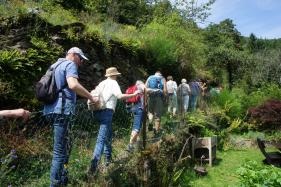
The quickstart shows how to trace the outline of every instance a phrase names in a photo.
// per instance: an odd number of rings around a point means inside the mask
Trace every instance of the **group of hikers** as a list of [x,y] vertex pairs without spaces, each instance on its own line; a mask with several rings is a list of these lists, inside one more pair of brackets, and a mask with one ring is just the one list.
[[168,105],[168,112],[172,114],[172,116],[175,116],[178,110],[178,113],[186,113],[189,109],[190,107],[190,111],[194,111],[196,109],[199,97],[204,96],[205,92],[207,88],[205,82],[204,84],[201,80],[195,81],[197,80],[193,80],[189,83],[187,83],[187,81],[184,77],[181,81],[181,83],[178,87],[176,82],[174,81],[172,76],[168,76],[167,79]]
[[[144,82],[140,80],[131,81],[130,87],[123,94],[117,81],[121,74],[116,67],[107,68],[105,74],[106,79],[100,82],[94,90],[90,92],[79,83],[78,68],[84,61],[88,59],[79,47],[71,47],[64,58],[60,58],[50,67],[54,69],[55,82],[58,89],[58,96],[53,103],[45,103],[43,113],[46,118],[52,122],[54,130],[54,135],[53,156],[50,173],[51,187],[67,185],[67,165],[70,154],[69,130],[72,124],[71,116],[75,114],[76,94],[87,99],[89,108],[99,108],[92,111],[93,117],[98,120],[100,126],[88,172],[90,174],[96,174],[103,152],[105,156],[105,166],[108,166],[112,160],[112,120],[118,99],[126,101],[127,107],[134,117],[131,135],[127,150],[129,152],[133,152],[141,128],[145,110],[145,95],[147,92],[147,104],[149,124],[154,124],[152,129],[155,135],[159,134],[161,130],[161,117],[163,113],[165,101],[168,101],[168,112],[175,116],[177,112],[187,112],[190,104],[191,110],[195,110],[197,104],[198,96],[203,93],[205,89],[205,85],[197,81],[192,81],[188,85],[186,79],[182,79],[178,87],[172,76],[168,76],[166,80],[159,71],[152,75]],[[102,107],[100,106],[102,101]]]

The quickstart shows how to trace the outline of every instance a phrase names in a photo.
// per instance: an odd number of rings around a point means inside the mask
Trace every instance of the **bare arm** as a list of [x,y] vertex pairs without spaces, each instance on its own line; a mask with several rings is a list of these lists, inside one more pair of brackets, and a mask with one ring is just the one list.
[[164,95],[167,95],[167,88],[166,79],[165,78],[161,79],[163,80],[163,91]]
[[0,111],[0,116],[10,118],[23,118],[24,121],[27,121],[29,119],[30,113],[28,110],[25,110],[21,108],[20,109],[8,110],[4,110]]
[[88,99],[92,102],[96,102],[97,100],[97,98],[93,97],[88,90],[87,90],[78,82],[77,78],[72,77],[68,77],[67,79],[68,87],[72,90],[77,94]]
[[148,78],[145,83],[145,87],[148,88],[148,79],[150,78]]
[[141,92],[138,90],[136,91],[134,92],[136,93],[130,94],[121,94],[117,96],[118,99],[122,99],[122,100],[131,98],[135,96]]
[[187,86],[189,94],[191,94],[191,90],[189,85],[187,83]]

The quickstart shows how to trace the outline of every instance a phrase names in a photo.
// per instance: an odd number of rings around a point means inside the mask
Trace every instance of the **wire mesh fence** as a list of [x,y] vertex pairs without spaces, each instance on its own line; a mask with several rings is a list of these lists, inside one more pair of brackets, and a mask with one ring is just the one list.
[[[42,111],[37,111],[32,113],[30,120],[24,124],[18,120],[2,123],[4,124],[0,126],[1,134],[0,153],[1,157],[12,149],[16,149],[21,160],[18,164],[16,171],[13,175],[11,175],[17,182],[14,184],[22,184],[27,179],[31,180],[47,174],[49,170],[52,156],[53,144],[53,131],[52,122],[43,115]],[[72,125],[70,133],[71,147],[75,148],[71,153],[71,169],[70,173],[81,175],[77,173],[79,168],[85,170],[90,161],[96,137],[100,127],[97,121],[93,116],[92,111],[88,110],[86,100],[79,100],[76,106],[76,113],[71,118]],[[124,159],[124,155],[119,156],[125,151],[126,144],[129,143],[129,139],[132,128],[133,119],[133,115],[128,112],[125,102],[119,100],[113,117],[113,141],[117,142],[121,140],[121,146],[117,145],[113,149],[113,159],[116,160]],[[164,117],[161,125],[163,129],[163,133],[162,135],[176,131],[180,125],[180,120],[184,120],[184,114],[179,113],[178,117],[172,118],[168,115],[166,115],[168,103],[166,98],[163,98],[164,103],[163,108]],[[147,145],[157,142],[162,137],[154,138],[151,131],[147,131],[149,120],[147,120],[147,112],[146,110],[143,122],[143,128],[144,128],[140,134],[141,138],[138,142],[138,147],[141,151]],[[23,170],[25,170],[24,175],[21,179],[16,179]],[[120,146],[123,150],[120,152]],[[49,176],[45,176],[45,178],[49,178]]]

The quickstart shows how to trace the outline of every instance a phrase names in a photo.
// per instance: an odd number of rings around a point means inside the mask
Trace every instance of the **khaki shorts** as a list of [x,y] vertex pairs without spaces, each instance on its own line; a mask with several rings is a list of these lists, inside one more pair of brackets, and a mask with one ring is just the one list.
[[151,94],[148,98],[148,111],[153,114],[155,118],[159,118],[159,120],[162,115],[164,110],[162,109],[164,108],[163,99],[161,95],[152,95],[151,97]]

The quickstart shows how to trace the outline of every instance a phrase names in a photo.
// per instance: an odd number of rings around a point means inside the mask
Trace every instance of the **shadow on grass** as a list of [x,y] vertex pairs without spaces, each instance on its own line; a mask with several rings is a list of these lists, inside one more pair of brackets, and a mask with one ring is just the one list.
[[219,166],[221,163],[222,159],[220,158],[216,158],[213,162],[212,166]]

